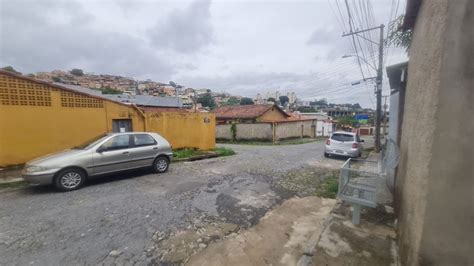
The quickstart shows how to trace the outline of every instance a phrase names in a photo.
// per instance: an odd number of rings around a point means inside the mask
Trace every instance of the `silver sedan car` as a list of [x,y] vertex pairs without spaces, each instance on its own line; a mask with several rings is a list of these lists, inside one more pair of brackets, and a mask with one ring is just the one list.
[[325,157],[328,157],[332,155],[335,155],[351,157],[360,157],[363,149],[361,143],[365,141],[360,139],[359,135],[349,132],[339,131],[333,133],[330,138],[326,140],[325,150],[324,153]]
[[156,173],[162,173],[167,171],[172,157],[172,148],[168,141],[156,133],[140,132],[131,132],[127,133],[112,133],[106,134],[84,144],[65,151],[44,156],[31,161],[26,164],[22,172],[22,178],[34,185],[52,184],[62,191],[71,191],[79,188],[85,183],[87,179],[105,174],[146,167],[151,167]]

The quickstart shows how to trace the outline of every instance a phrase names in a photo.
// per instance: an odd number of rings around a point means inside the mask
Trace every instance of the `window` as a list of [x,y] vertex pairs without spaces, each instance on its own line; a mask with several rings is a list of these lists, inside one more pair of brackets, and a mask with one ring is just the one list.
[[333,134],[331,138],[333,140],[345,142],[352,141],[354,141],[354,136],[349,134],[345,134],[335,133],[337,134]]
[[107,151],[124,149],[129,148],[129,135],[120,135],[112,138],[106,142],[101,146],[101,150],[103,151]]
[[156,143],[155,139],[149,135],[147,134],[138,134],[134,135],[134,142],[135,146],[144,146],[155,145]]

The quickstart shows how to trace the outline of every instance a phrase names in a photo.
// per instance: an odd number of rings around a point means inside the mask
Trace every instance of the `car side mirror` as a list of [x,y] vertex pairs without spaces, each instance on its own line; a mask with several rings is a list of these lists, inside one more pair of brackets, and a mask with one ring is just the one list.
[[101,153],[106,150],[102,147],[100,147],[96,150],[97,153]]

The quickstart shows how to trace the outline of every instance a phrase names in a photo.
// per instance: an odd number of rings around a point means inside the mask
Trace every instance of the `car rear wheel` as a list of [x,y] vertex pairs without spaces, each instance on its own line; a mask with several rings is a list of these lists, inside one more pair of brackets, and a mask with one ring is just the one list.
[[169,167],[169,159],[163,156],[159,156],[161,157],[156,158],[153,164],[153,170],[157,173],[163,173],[167,171]]
[[70,191],[75,190],[81,187],[85,182],[86,176],[84,172],[80,169],[76,168],[69,168],[63,170],[58,173],[54,183],[55,187],[61,191]]

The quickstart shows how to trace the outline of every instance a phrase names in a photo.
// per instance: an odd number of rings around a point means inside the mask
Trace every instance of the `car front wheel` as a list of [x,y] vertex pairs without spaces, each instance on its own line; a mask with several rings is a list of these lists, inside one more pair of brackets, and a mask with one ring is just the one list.
[[86,176],[84,172],[82,170],[74,168],[68,168],[70,169],[65,169],[59,172],[56,179],[55,180],[54,184],[56,188],[62,191],[71,191],[80,188],[85,182]]
[[155,160],[153,166],[153,170],[157,173],[163,173],[167,171],[169,167],[169,159],[163,156],[161,156],[156,159]]

